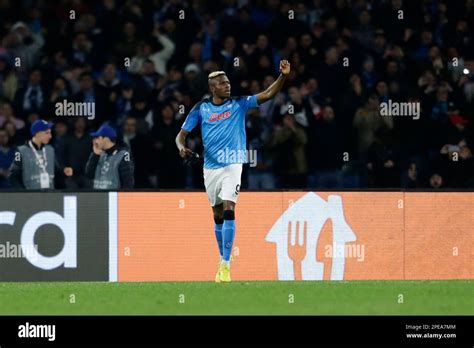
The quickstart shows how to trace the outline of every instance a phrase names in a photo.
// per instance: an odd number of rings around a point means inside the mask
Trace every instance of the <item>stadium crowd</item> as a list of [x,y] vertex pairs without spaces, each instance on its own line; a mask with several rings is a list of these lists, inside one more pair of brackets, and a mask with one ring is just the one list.
[[[175,138],[187,114],[196,102],[208,95],[207,75],[214,70],[225,70],[232,84],[232,95],[256,94],[271,84],[278,75],[278,60],[289,59],[292,69],[283,93],[249,113],[246,121],[248,149],[257,151],[257,166],[244,166],[243,187],[253,189],[296,188],[474,188],[474,168],[472,127],[474,122],[474,37],[474,1],[430,0],[315,0],[311,1],[251,0],[170,1],[108,0],[17,1],[0,0],[0,188],[10,188],[9,171],[17,147],[30,138],[30,125],[39,118],[55,123],[52,141],[60,167],[71,167],[74,171],[72,178],[56,175],[56,188],[80,189],[91,187],[85,175],[85,166],[93,147],[89,132],[106,123],[118,130],[120,142],[131,149],[135,166],[135,188],[175,189],[203,187],[201,166],[185,167],[175,145]],[[421,117],[380,116],[380,104],[387,102],[420,102]],[[95,103],[95,117],[57,116],[55,104],[62,101]],[[199,153],[203,151],[198,130],[188,136],[189,148]]]

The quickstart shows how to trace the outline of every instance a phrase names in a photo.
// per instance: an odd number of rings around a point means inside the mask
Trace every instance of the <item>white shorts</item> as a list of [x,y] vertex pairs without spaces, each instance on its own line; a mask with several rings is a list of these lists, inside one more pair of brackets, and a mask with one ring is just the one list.
[[211,206],[215,206],[220,204],[225,200],[235,202],[236,204],[241,184],[242,164],[232,164],[221,168],[213,169],[204,169],[204,182],[206,190]]

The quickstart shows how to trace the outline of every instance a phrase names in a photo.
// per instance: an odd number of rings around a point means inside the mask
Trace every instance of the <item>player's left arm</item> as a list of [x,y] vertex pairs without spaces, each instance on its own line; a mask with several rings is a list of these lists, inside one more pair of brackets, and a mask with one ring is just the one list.
[[280,60],[280,74],[276,81],[275,81],[264,91],[256,95],[257,101],[259,105],[273,98],[282,88],[286,80],[286,79],[290,72],[290,63],[286,60]]

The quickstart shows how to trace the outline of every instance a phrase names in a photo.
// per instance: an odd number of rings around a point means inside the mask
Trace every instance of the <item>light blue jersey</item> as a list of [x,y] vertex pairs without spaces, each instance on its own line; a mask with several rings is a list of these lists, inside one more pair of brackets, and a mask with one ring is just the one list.
[[247,157],[246,144],[245,117],[246,113],[249,109],[258,107],[256,95],[251,96],[232,97],[222,104],[217,105],[212,102],[212,98],[205,99],[195,105],[188,115],[182,127],[184,130],[189,132],[200,123],[204,149],[204,168],[209,169],[221,168],[234,163],[247,163]]

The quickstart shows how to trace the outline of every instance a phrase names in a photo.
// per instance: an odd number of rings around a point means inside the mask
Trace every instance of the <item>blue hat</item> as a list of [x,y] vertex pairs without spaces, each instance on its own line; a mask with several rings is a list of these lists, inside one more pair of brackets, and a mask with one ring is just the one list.
[[107,137],[112,140],[117,138],[117,134],[115,130],[115,129],[108,125],[103,125],[95,132],[90,133],[91,136],[95,138],[100,136]]
[[41,131],[45,131],[52,128],[55,125],[53,124],[41,119],[39,119],[32,123],[30,130],[32,136],[35,136],[35,134]]

